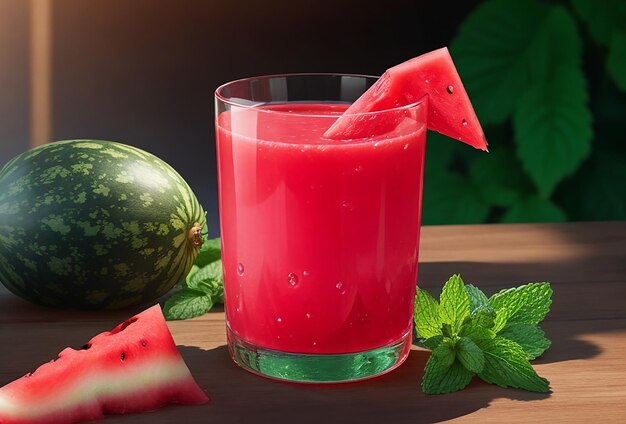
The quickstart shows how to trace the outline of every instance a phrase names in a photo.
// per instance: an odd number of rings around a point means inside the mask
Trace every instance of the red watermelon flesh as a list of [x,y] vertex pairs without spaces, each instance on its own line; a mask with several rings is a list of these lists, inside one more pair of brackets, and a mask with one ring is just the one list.
[[380,111],[413,104],[428,95],[428,110],[427,127],[442,134],[461,141],[481,150],[487,150],[487,144],[483,131],[449,53],[445,47],[409,60],[387,70],[372,87],[359,97],[327,131],[323,136],[337,140],[347,140],[377,135],[377,128],[392,126],[393,122],[387,125],[376,120],[389,120],[389,115],[384,115],[377,118],[355,115],[363,113]]
[[155,305],[115,327],[112,331],[99,334],[78,350],[67,348],[60,353],[57,359],[42,365],[34,371],[0,388],[0,424],[53,424],[72,423],[97,419],[108,413],[130,413],[154,410],[169,403],[192,404],[207,403],[209,399],[196,383],[180,354],[166,324],[159,306]]

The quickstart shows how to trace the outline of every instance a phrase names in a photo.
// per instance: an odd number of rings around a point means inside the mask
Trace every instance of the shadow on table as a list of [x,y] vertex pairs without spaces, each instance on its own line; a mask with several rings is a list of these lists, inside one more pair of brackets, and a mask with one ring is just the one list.
[[530,282],[549,281],[554,292],[550,312],[541,326],[552,343],[551,347],[537,363],[547,363],[595,357],[601,353],[601,347],[583,339],[586,334],[626,331],[626,285],[623,281],[623,277],[626,273],[626,265],[622,265],[613,260],[603,265],[601,257],[590,255],[574,260],[516,263],[458,262],[445,262],[419,263],[419,285],[434,296],[438,296],[445,281],[454,273],[460,274],[465,282],[477,285],[489,296],[502,289],[518,286]]
[[470,414],[489,405],[493,399],[503,397],[523,401],[534,401],[546,398],[551,395],[531,393],[518,390],[506,390],[485,384],[477,380],[471,383],[472,389],[443,396],[427,396],[421,390],[420,383],[429,353],[414,349],[407,360],[401,367],[382,377],[356,383],[328,385],[302,385],[275,381],[254,375],[239,368],[230,359],[227,348],[223,346],[207,351],[194,347],[181,346],[180,351],[200,386],[211,394],[213,402],[209,405],[200,407],[207,422],[219,422],[214,420],[236,418],[236,422],[307,423],[320,423],[327,424],[353,422],[365,423],[370,422],[438,422]]

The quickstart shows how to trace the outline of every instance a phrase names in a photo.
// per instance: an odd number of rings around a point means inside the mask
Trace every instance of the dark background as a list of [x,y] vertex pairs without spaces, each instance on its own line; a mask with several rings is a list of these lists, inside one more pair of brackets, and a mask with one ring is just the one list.
[[[449,43],[462,19],[472,8],[475,2],[458,2],[452,7],[450,2],[414,1],[368,2],[353,0],[291,1],[287,0],[259,1],[197,0],[173,1],[139,0],[53,0],[53,139],[92,138],[119,141],[148,150],[170,163],[188,182],[208,212],[211,235],[218,234],[213,108],[213,91],[219,85],[232,79],[262,74],[298,72],[338,72],[379,74],[392,65]],[[0,164],[28,147],[28,1],[0,0],[0,90]]]
[[[431,133],[429,137],[424,194],[424,224],[459,224],[489,222],[534,222],[626,219],[626,130],[626,1],[585,2],[580,0],[387,1],[339,0],[298,1],[158,0],[0,0],[0,165],[29,147],[29,105],[30,6],[47,1],[52,5],[52,140],[89,138],[119,141],[148,150],[171,164],[187,180],[208,212],[210,236],[218,235],[213,91],[221,84],[237,78],[266,74],[298,72],[335,72],[379,74],[391,66],[431,50],[449,45],[492,149],[490,156]],[[506,84],[513,68],[528,73],[524,66],[540,67],[554,58],[553,71],[578,44],[577,63],[566,70],[580,72],[581,89],[566,84],[562,90],[550,90],[556,81],[517,78],[509,93]],[[543,83],[536,109],[560,108],[537,126],[530,122],[531,116],[515,121],[523,95],[536,89]],[[499,110],[506,102],[517,104],[515,111],[500,121],[483,113],[489,100]],[[548,187],[545,170],[559,170],[555,185]],[[524,139],[516,131],[525,126],[533,135]],[[540,138],[543,130],[555,130],[548,137]],[[547,15],[536,12],[539,6],[550,11]]]

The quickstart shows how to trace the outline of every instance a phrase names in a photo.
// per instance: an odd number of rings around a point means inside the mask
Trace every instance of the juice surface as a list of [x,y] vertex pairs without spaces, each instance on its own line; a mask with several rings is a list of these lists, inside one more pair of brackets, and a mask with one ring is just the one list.
[[265,106],[259,109],[235,108],[220,114],[217,120],[217,137],[219,192],[227,325],[241,338],[260,347],[295,353],[344,353],[370,350],[396,341],[410,331],[417,274],[422,182],[425,141],[425,126],[421,119],[408,120],[384,137],[351,141],[329,140],[321,137],[348,105],[291,103]]

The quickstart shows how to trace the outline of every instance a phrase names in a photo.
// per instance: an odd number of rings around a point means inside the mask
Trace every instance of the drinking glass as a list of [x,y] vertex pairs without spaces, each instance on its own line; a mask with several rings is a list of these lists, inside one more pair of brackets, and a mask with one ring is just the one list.
[[[291,74],[248,78],[226,83],[216,90],[216,124],[220,219],[228,347],[233,360],[246,370],[275,379],[303,382],[338,382],[360,380],[385,373],[400,365],[408,355],[412,340],[412,321],[416,286],[427,109],[426,99],[394,109],[340,117],[347,107],[374,83],[377,77],[340,74]],[[350,118],[357,136],[348,140],[328,138],[324,134],[336,120]]]

